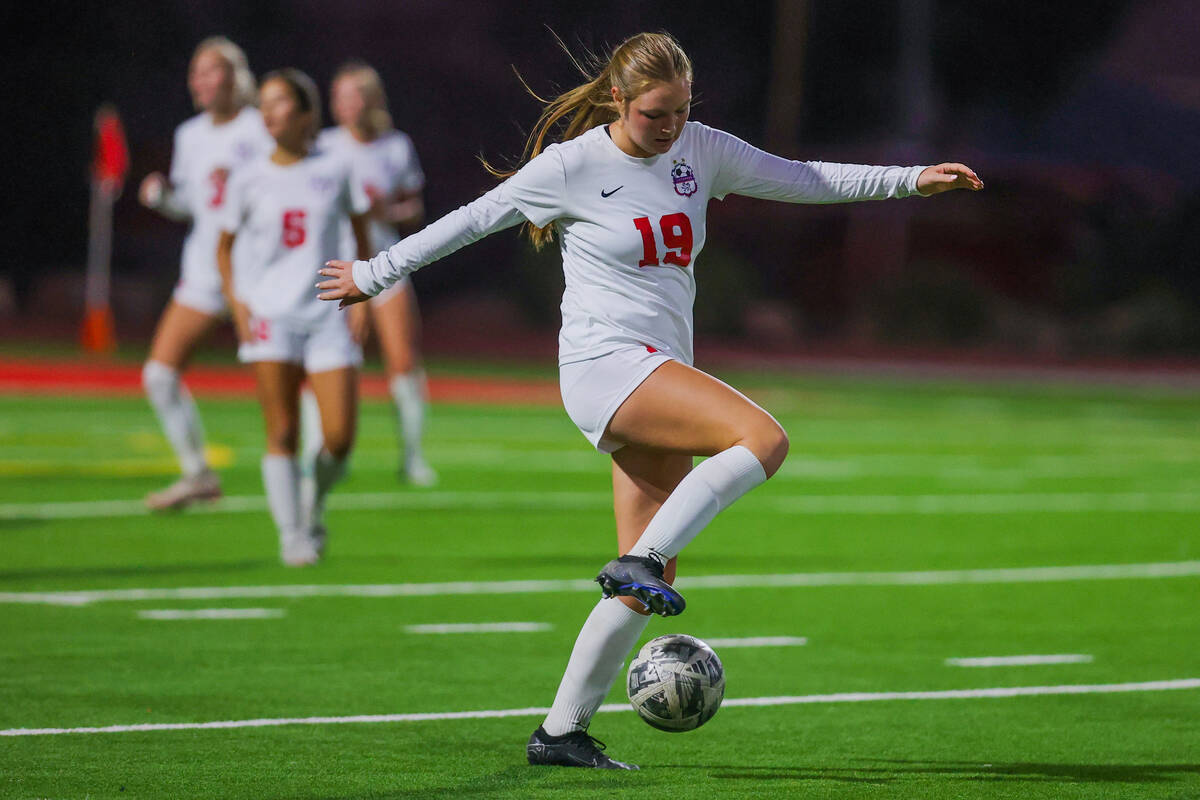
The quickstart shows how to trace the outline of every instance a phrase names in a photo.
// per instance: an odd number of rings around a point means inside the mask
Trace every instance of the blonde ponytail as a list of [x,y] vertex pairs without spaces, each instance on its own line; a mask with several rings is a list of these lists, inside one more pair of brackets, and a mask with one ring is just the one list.
[[[596,57],[589,57],[590,66],[581,64],[560,39],[559,44],[588,81],[549,100],[543,99],[521,78],[526,90],[545,106],[527,139],[520,164],[525,164],[543,151],[553,130],[562,129],[557,141],[568,141],[597,126],[619,120],[621,110],[610,92],[613,87],[618,88],[626,105],[658,83],[670,83],[682,78],[690,82],[693,76],[691,62],[677,41],[668,33],[640,33],[629,38],[616,47],[607,62],[601,64]],[[537,250],[553,239],[553,225],[538,227],[526,222],[525,230]],[[516,173],[520,167],[508,170],[498,169],[481,157],[484,166],[495,178],[506,179]]]

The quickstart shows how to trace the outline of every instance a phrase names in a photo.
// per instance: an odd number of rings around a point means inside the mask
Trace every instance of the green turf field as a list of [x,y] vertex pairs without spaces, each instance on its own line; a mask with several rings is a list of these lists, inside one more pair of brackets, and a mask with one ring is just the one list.
[[[681,631],[711,640],[802,636],[804,645],[716,646],[728,671],[727,707],[698,732],[666,735],[619,708],[598,714],[591,729],[617,758],[641,764],[641,772],[617,774],[525,766],[523,745],[549,703],[579,626],[598,595],[585,584],[614,551],[607,460],[591,451],[558,407],[437,406],[431,417],[427,451],[442,480],[432,491],[397,484],[391,416],[382,402],[366,404],[352,473],[331,500],[329,555],[319,567],[293,571],[280,566],[260,484],[261,428],[252,402],[199,401],[230,500],[205,511],[151,518],[137,511],[141,495],[172,478],[172,458],[140,399],[0,397],[0,740],[0,796],[19,798],[446,798],[473,797],[1200,798],[1200,396],[1140,391],[736,377],[789,429],[793,448],[781,474],[719,517],[680,558],[687,614],[650,623],[646,637]],[[51,729],[303,718],[303,724],[12,736],[15,729]],[[408,625],[536,623],[519,632],[420,634]],[[1066,655],[1062,663],[981,667],[952,666],[947,658]],[[346,721],[348,716],[516,710],[512,716]],[[260,619],[161,619],[163,612],[242,609]],[[1002,687],[1052,687],[1041,694],[996,697],[937,693]],[[619,684],[606,702],[625,701]]]

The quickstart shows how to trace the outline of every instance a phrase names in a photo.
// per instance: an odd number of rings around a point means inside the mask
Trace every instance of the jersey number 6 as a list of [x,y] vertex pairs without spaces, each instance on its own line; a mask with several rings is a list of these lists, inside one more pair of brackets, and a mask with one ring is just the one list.
[[[689,266],[693,244],[693,234],[689,218],[684,213],[674,213],[662,216],[659,225],[666,251],[662,259],[663,263],[685,268]],[[638,267],[660,266],[653,227],[648,216],[632,220],[641,235],[644,249],[642,260],[638,262]]]
[[305,221],[306,213],[302,208],[283,211],[283,222],[282,243],[289,248],[294,248],[303,244],[306,239]]

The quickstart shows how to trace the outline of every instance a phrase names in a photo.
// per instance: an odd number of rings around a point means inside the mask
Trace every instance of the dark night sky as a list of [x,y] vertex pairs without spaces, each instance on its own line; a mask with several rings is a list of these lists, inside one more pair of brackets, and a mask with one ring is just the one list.
[[[434,217],[468,201],[492,183],[475,158],[481,153],[501,162],[516,156],[539,109],[512,73],[515,67],[543,94],[576,83],[576,75],[548,29],[554,29],[574,51],[600,51],[639,30],[669,30],[681,40],[696,66],[694,118],[763,143],[775,5],[771,0],[599,3],[450,1],[304,0],[176,0],[78,4],[54,1],[5,9],[6,75],[20,100],[10,107],[11,128],[18,132],[12,172],[22,200],[5,204],[3,226],[18,253],[37,253],[35,271],[9,261],[0,269],[27,286],[33,273],[79,268],[85,257],[91,115],[99,103],[111,100],[123,114],[133,156],[131,182],[116,208],[115,275],[167,290],[176,275],[183,229],[137,206],[136,182],[149,171],[168,167],[172,129],[192,113],[184,81],[194,43],[222,32],[245,47],[256,75],[284,65],[304,68],[324,89],[337,64],[358,57],[376,66],[385,80],[396,125],[412,134],[427,174],[427,207]],[[938,155],[947,150],[1018,153],[1041,145],[1067,158],[1077,135],[1068,122],[1058,128],[1059,144],[1038,129],[1063,109],[1139,9],[1175,2],[1001,2],[997,0],[933,0],[932,47],[933,87],[938,114],[928,144]],[[805,65],[800,157],[836,160],[845,154],[886,157],[900,117],[897,62],[901,38],[898,3],[863,0],[811,0]],[[449,259],[454,265],[425,280],[421,290],[435,296],[467,272],[481,280],[497,280],[488,266],[517,252],[515,238],[501,234]]]

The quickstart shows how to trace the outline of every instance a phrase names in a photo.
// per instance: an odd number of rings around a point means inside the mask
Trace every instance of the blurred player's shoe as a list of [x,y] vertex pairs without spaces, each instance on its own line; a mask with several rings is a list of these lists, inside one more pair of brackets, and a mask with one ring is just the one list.
[[402,471],[402,477],[409,483],[418,487],[427,488],[435,485],[438,478],[437,474],[421,456],[406,458]]
[[609,598],[617,595],[634,597],[652,612],[664,616],[673,616],[682,613],[686,605],[684,598],[663,578],[663,567],[655,559],[628,555],[609,562],[594,580],[600,584],[603,596]]
[[318,558],[323,557],[329,532],[323,523],[314,523],[310,529],[310,538],[317,553]]
[[309,566],[317,563],[320,559],[321,555],[313,538],[307,531],[297,530],[281,534],[280,545],[280,556],[282,561],[286,566],[295,567]]
[[146,507],[152,511],[178,510],[198,501],[209,501],[219,499],[222,495],[219,477],[212,470],[206,470],[195,475],[183,477],[164,489],[147,495],[144,500]]
[[526,750],[528,762],[532,765],[550,765],[607,769],[637,770],[638,766],[617,761],[609,757],[602,752],[607,746],[584,731],[575,731],[559,736],[551,736],[540,726],[530,737]]

